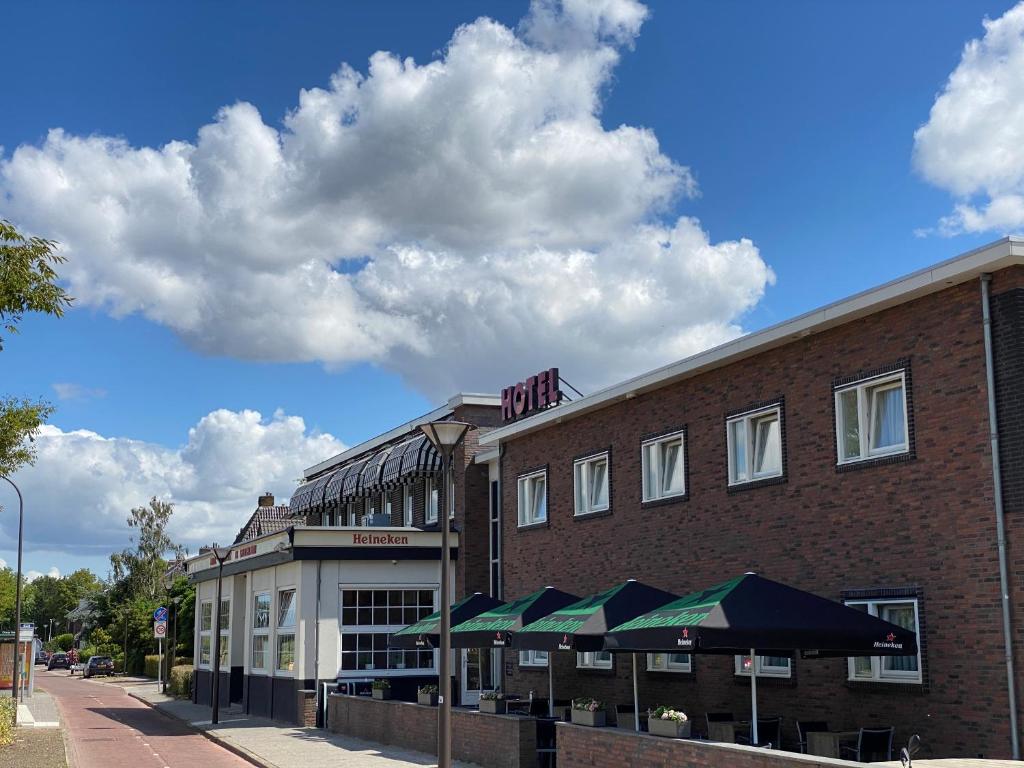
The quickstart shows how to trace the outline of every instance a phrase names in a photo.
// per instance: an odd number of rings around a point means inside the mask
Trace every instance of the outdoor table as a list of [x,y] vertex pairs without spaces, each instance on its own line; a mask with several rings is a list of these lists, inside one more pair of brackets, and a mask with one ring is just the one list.
[[510,712],[517,710],[524,710],[528,713],[532,702],[528,699],[519,699],[517,700],[506,700],[506,709]]
[[859,736],[859,731],[834,732],[830,731],[812,731],[806,733],[807,753],[818,756],[840,758],[840,742],[855,741]]
[[726,743],[736,743],[736,732],[745,733],[749,732],[750,721],[713,721],[708,724],[708,740]]

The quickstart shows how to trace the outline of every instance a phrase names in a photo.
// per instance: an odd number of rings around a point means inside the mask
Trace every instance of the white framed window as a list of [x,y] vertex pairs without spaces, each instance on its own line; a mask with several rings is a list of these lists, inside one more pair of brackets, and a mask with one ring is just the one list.
[[416,649],[404,650],[391,648],[388,641],[391,634],[434,613],[439,589],[396,585],[392,586],[344,585],[340,587],[341,613],[341,648],[340,667],[344,676],[363,676],[370,673],[387,672],[394,675],[417,674],[435,670],[435,651],[428,649]]
[[407,484],[403,486],[403,525],[410,528],[413,524],[413,488],[412,484]]
[[519,525],[522,526],[547,521],[547,491],[546,487],[547,471],[541,470],[518,478],[518,517]]
[[683,495],[685,491],[684,454],[684,431],[674,433],[645,441],[641,444],[643,488],[642,501],[650,501]]
[[267,652],[268,654],[271,610],[271,596],[269,592],[260,592],[253,595],[252,643],[251,647],[250,668],[255,671],[267,671],[268,667]]
[[609,510],[609,454],[606,452],[579,460],[574,462],[574,481],[575,515],[584,515]]
[[213,600],[206,600],[201,602],[200,609],[200,644],[199,665],[202,667],[209,667],[211,663],[212,646]]
[[548,651],[522,650],[519,653],[519,666],[524,667],[547,667],[548,663]]
[[905,370],[893,374],[876,377],[835,389],[836,426],[838,459],[840,464],[860,461],[909,451],[909,433],[906,397],[906,379]]
[[647,656],[647,671],[688,673],[692,671],[692,658],[690,654],[680,653],[649,653]]
[[[757,669],[757,677],[772,677],[787,678],[791,677],[792,667],[792,661],[789,657],[779,656],[756,656]],[[745,655],[739,655],[735,657],[735,674],[749,676],[751,672],[752,664],[750,654]]]
[[449,511],[449,518],[454,520],[455,514],[455,490],[454,475],[449,490],[447,502]]
[[439,497],[439,490],[434,479],[428,477],[425,482],[425,523],[430,524],[438,522]]
[[612,655],[610,651],[598,651],[594,652],[587,652],[577,653],[577,668],[584,669],[612,669]]
[[295,664],[296,590],[292,588],[278,590],[277,621],[277,633],[275,663],[275,669],[277,673],[294,674]]
[[225,669],[229,667],[228,663],[230,648],[230,628],[231,598],[222,598],[218,618],[220,641],[220,656],[218,665],[218,669]]
[[733,417],[727,420],[727,433],[729,476],[729,484],[733,485],[782,476],[781,406],[775,405]]
[[[917,654],[905,656],[853,657],[848,659],[848,680],[908,683],[922,683],[920,648]],[[865,612],[920,635],[918,601],[914,598],[875,599],[846,601],[846,605]]]
[[383,511],[383,514],[387,515],[390,520],[392,512],[392,501],[390,492],[386,491],[382,495],[382,503],[381,507]]

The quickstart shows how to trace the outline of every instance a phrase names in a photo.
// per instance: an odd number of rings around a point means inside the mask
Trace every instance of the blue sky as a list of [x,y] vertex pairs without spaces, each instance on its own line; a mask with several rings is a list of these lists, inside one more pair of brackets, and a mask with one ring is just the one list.
[[[625,191],[644,200],[620,231],[547,233],[530,242],[534,211],[509,205],[485,211],[440,211],[461,226],[434,240],[428,222],[417,226],[360,210],[339,235],[327,225],[307,252],[321,255],[367,220],[376,222],[371,236],[340,247],[333,272],[353,275],[381,256],[381,245],[460,256],[481,264],[476,279],[529,262],[536,249],[594,251],[607,264],[646,263],[616,242],[652,223],[670,230],[678,217],[695,217],[700,225],[676,237],[689,243],[702,232],[711,247],[750,240],[726,266],[760,276],[739,295],[710,295],[711,331],[696,317],[681,322],[690,332],[662,337],[650,326],[613,308],[609,343],[651,348],[618,368],[540,337],[535,348],[509,347],[508,327],[487,324],[485,314],[502,308],[486,301],[470,312],[433,310],[427,332],[392,307],[379,285],[361,287],[360,307],[371,305],[384,319],[364,337],[348,337],[351,315],[338,319],[336,344],[275,338],[275,314],[282,329],[311,319],[292,315],[296,293],[278,305],[262,279],[246,302],[248,273],[237,278],[225,265],[236,259],[276,259],[274,246],[258,251],[262,223],[208,230],[251,242],[210,249],[202,266],[181,271],[181,287],[224,279],[198,303],[201,320],[183,320],[194,308],[187,297],[166,299],[142,277],[118,280],[153,251],[175,265],[174,234],[150,223],[111,245],[118,259],[108,261],[94,220],[74,221],[77,204],[17,179],[18,148],[43,148],[51,128],[73,137],[120,137],[131,150],[189,141],[226,106],[247,101],[271,129],[282,132],[303,88],[325,88],[343,62],[365,75],[369,57],[380,50],[415,59],[417,65],[443,60],[456,28],[485,14],[511,30],[529,14],[529,2],[381,2],[372,3],[217,3],[140,4],[18,3],[4,12],[15,35],[6,40],[5,104],[0,141],[8,178],[0,174],[0,216],[66,242],[81,271],[68,278],[85,298],[63,319],[29,318],[0,355],[4,393],[50,397],[56,404],[52,453],[20,477],[33,490],[27,566],[40,571],[86,564],[105,572],[105,553],[124,542],[118,527],[129,505],[143,502],[150,488],[189,509],[189,538],[237,529],[265,479],[251,474],[231,478],[232,496],[208,490],[215,481],[168,481],[163,475],[184,472],[207,478],[206,449],[216,443],[210,462],[243,461],[229,446],[253,437],[263,446],[266,485],[286,497],[299,471],[325,452],[359,442],[430,408],[459,387],[493,390],[544,360],[591,390],[738,332],[755,330],[1021,229],[1013,219],[941,226],[959,200],[995,200],[1020,190],[986,179],[961,182],[935,158],[958,140],[984,145],[985,132],[966,139],[938,126],[914,163],[915,137],[962,58],[967,41],[984,36],[983,19],[1000,19],[1012,2],[649,2],[644,23],[587,37],[592,50],[615,53],[606,73],[588,80],[600,102],[598,139],[623,126],[646,128],[658,143],[654,155],[689,171],[664,172]],[[118,170],[97,164],[124,153],[108,146],[75,166],[60,146],[52,154],[91,206],[90,180]],[[358,149],[371,168],[411,161],[364,136]],[[520,27],[519,40],[572,62],[576,44],[543,37],[537,26],[531,39]],[[91,482],[44,493],[55,471],[85,462]],[[395,337],[437,338],[454,324],[465,337],[410,353]],[[477,247],[483,216],[498,216],[511,234]],[[592,333],[596,316],[580,308],[561,336]],[[10,519],[0,522],[0,557],[13,564]],[[565,113],[587,112],[564,94],[543,96]],[[236,344],[252,324],[237,308],[268,318],[267,326]],[[124,193],[128,218],[148,199],[137,187]],[[399,142],[409,134],[410,109],[391,117]],[[449,379],[423,370],[449,369],[462,356],[473,366]],[[451,168],[419,200],[446,197]],[[219,146],[237,146],[252,134],[250,121]],[[165,468],[155,482],[144,457],[158,456]],[[97,433],[86,445],[65,438],[74,429]],[[242,293],[212,311],[208,306],[235,286]],[[337,178],[351,179],[363,171],[347,159]],[[99,438],[124,440],[125,454],[98,445]],[[506,292],[513,307],[526,301],[513,281]],[[263,416],[239,428],[237,416],[248,409]],[[428,183],[398,167],[410,187]],[[81,535],[92,518],[105,535]],[[529,104],[497,101],[514,115]],[[399,184],[365,192],[384,198]],[[428,292],[433,275],[413,287]],[[554,25],[576,23],[555,13]],[[203,422],[220,408],[229,415]],[[307,212],[293,202],[289,216]],[[280,209],[265,217],[277,226]]]

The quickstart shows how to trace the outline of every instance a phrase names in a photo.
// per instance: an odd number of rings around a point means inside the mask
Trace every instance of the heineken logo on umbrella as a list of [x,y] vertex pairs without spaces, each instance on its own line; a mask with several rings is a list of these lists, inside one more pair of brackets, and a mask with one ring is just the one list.
[[683,628],[682,633],[682,637],[677,639],[676,643],[678,647],[692,647],[693,641],[689,636],[689,632],[688,628]]
[[567,634],[563,634],[562,641],[558,645],[559,650],[571,650],[572,648],[570,641]]
[[900,650],[903,648],[903,642],[899,643],[895,642],[896,636],[894,632],[889,632],[885,641],[876,641],[874,644],[874,648],[888,648]]
[[499,646],[503,647],[507,645],[507,636],[503,634],[500,631],[495,633],[495,637],[492,642],[494,646]]

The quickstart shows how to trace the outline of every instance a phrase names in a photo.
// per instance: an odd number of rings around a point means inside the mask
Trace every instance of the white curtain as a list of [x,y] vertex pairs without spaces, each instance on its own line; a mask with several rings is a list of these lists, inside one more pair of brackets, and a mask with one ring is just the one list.
[[873,405],[873,420],[872,449],[880,449],[888,447],[901,445],[905,442],[903,392],[902,386],[876,390],[872,393]]

